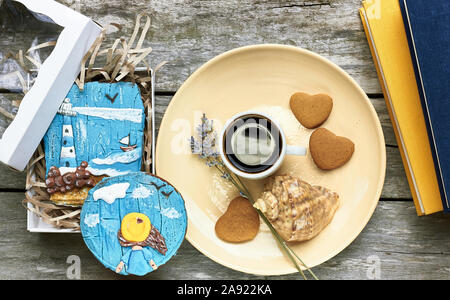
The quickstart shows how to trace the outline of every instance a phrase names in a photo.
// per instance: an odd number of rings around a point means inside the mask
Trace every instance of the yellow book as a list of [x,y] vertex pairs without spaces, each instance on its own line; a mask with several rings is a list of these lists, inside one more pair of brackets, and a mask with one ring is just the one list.
[[443,210],[441,198],[422,108],[407,40],[400,8],[398,0],[368,0],[363,2],[363,6],[360,10],[361,17],[383,91],[386,103],[395,133],[407,177],[418,215],[425,215]]

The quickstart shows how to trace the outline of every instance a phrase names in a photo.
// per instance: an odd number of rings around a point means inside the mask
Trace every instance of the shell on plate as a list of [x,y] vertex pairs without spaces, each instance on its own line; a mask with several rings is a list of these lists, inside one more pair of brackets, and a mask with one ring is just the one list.
[[319,186],[313,186],[304,181],[289,175],[283,175],[272,178],[270,182],[266,185],[265,190],[260,197],[255,203],[255,207],[264,213],[274,227],[283,239],[287,241],[304,241],[309,240],[317,235],[330,223],[333,218],[335,213],[339,206],[339,195],[326,188]]

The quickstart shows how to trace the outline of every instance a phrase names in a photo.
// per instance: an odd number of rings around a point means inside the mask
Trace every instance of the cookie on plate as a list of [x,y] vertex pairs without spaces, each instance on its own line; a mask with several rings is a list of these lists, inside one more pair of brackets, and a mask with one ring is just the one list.
[[215,230],[218,237],[227,242],[237,243],[252,240],[259,231],[260,223],[259,215],[248,200],[242,197],[237,197],[231,201],[227,210],[218,220],[215,226]]
[[293,113],[299,122],[305,127],[309,129],[315,128],[323,124],[328,118],[332,110],[333,106],[333,101],[331,97],[325,94],[310,95],[306,93],[299,92],[292,95],[290,99],[290,107]]
[[338,168],[348,162],[352,156],[354,152],[355,145],[350,139],[336,135],[330,131],[324,128],[318,128],[312,134],[309,143],[309,147],[311,155],[316,165],[323,170],[330,170]]

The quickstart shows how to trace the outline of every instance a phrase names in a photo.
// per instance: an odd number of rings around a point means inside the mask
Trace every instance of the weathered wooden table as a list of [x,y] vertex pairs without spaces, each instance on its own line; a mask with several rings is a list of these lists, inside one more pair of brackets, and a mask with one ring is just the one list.
[[[358,14],[361,0],[319,0],[299,1],[277,0],[129,0],[64,0],[61,1],[102,24],[119,23],[123,25],[123,35],[128,37],[133,29],[136,15],[141,11],[149,12],[153,21],[147,41],[154,49],[151,63],[155,65],[164,60],[171,61],[158,73],[156,105],[157,125],[161,120],[166,107],[181,84],[194,70],[211,58],[227,50],[246,45],[264,43],[276,43],[294,45],[311,50],[330,59],[349,73],[367,93],[377,111],[384,131],[387,155],[386,181],[379,204],[371,220],[361,234],[348,248],[332,259],[314,269],[320,279],[362,279],[371,278],[394,279],[435,279],[450,278],[450,217],[439,213],[431,216],[417,217],[404,172],[399,152],[369,49]],[[65,279],[70,262],[69,256],[76,255],[81,259],[81,279],[105,279],[122,278],[102,266],[86,248],[80,234],[39,234],[26,232],[26,211],[20,202],[24,197],[25,177],[23,173],[15,172],[0,166],[0,279]],[[299,279],[297,274],[275,277],[260,277],[242,273],[223,267],[203,255],[185,241],[176,257],[163,267],[145,278],[152,279]],[[0,41],[0,48],[6,47],[27,49],[30,45],[22,45],[20,36],[10,36]],[[2,93],[10,100],[21,99],[20,94]]]

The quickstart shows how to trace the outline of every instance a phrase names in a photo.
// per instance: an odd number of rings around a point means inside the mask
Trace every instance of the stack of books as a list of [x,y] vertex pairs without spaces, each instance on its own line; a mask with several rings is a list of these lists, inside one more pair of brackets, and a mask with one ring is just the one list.
[[450,0],[365,0],[360,11],[361,17],[388,108],[413,198],[415,203],[418,215],[425,215],[444,210],[450,213],[450,10]]

